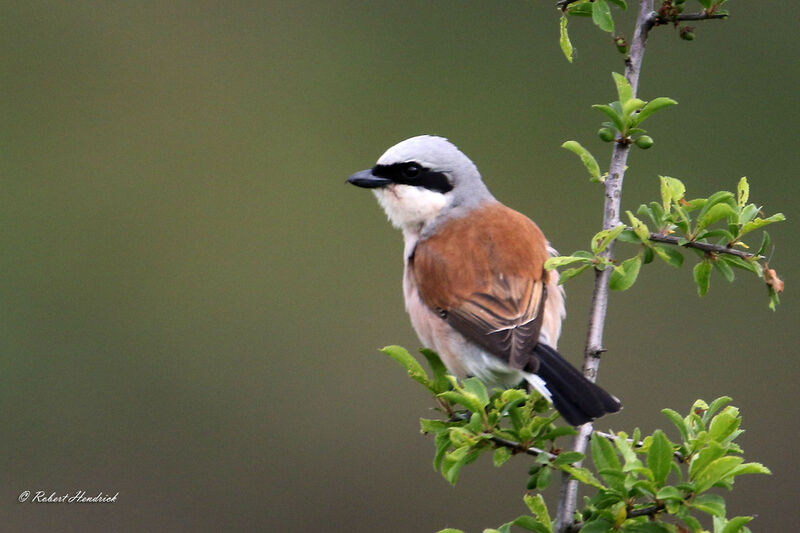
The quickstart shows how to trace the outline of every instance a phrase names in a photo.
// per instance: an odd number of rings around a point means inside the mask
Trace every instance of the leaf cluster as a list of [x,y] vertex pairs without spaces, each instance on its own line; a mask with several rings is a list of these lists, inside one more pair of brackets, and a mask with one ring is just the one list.
[[[558,415],[538,393],[515,389],[489,391],[478,378],[470,378],[460,381],[447,373],[437,354],[430,350],[421,350],[431,369],[431,376],[407,350],[399,346],[389,346],[381,350],[404,367],[411,379],[419,383],[435,397],[441,417],[420,419],[421,433],[433,436],[435,447],[433,466],[450,484],[456,484],[463,467],[490,451],[494,466],[501,467],[514,455],[523,454],[531,457],[524,501],[530,512],[485,533],[509,533],[513,527],[540,533],[553,533],[553,522],[540,492],[549,488],[554,472],[561,471],[595,490],[594,496],[585,498],[584,508],[576,514],[576,522],[584,533],[596,533],[613,531],[678,533],[678,525],[693,532],[705,532],[696,513],[713,516],[714,533],[748,532],[745,525],[752,517],[727,518],[724,497],[710,491],[714,488],[731,489],[738,475],[757,473],[768,474],[770,470],[758,463],[745,463],[735,439],[742,434],[739,409],[727,405],[732,399],[723,396],[709,404],[699,399],[685,417],[668,408],[661,411],[676,427],[679,438],[672,442],[661,429],[643,438],[637,428],[630,437],[624,432],[609,434],[593,433],[590,443],[593,470],[583,466],[584,453],[563,450],[555,443],[559,438],[577,434],[572,426],[555,426]],[[458,533],[456,529],[446,529],[438,533]]]
[[[596,104],[591,107],[603,113],[610,120],[602,123],[602,127],[598,132],[598,136],[603,140],[609,142],[614,141],[619,144],[627,146],[632,143],[643,149],[649,149],[655,141],[640,126],[651,115],[667,107],[678,104],[675,100],[665,97],[658,97],[650,101],[645,101],[634,96],[632,88],[626,77],[618,73],[612,73],[619,99],[608,104]],[[601,173],[596,159],[589,150],[576,141],[572,140],[563,143],[562,147],[578,155],[589,173],[592,182],[601,182],[606,179]]]
[[[771,246],[770,234],[763,230],[758,248],[752,248],[745,241],[746,236],[770,224],[786,220],[782,213],[764,217],[761,206],[749,202],[749,185],[746,178],[740,178],[735,192],[719,191],[706,198],[685,199],[686,187],[679,179],[660,176],[660,200],[640,205],[635,214],[626,211],[631,226],[621,225],[596,233],[591,242],[591,251],[577,251],[570,255],[551,258],[546,262],[546,268],[571,267],[560,274],[562,283],[592,266],[597,269],[614,268],[609,285],[612,290],[627,290],[635,283],[642,265],[650,263],[657,257],[673,267],[680,268],[684,262],[683,249],[689,249],[700,258],[693,270],[693,275],[700,297],[708,292],[712,270],[716,271],[729,283],[735,280],[734,268],[750,272],[761,278],[766,279],[763,261]],[[603,253],[614,240],[642,245],[640,251],[634,256],[617,263]],[[774,284],[768,283],[769,306],[774,310],[779,301],[779,293]],[[736,253],[743,248],[747,253]]]
[[741,456],[742,450],[734,441],[742,432],[739,410],[731,406],[725,407],[732,399],[722,396],[709,405],[702,400],[696,401],[688,415],[682,416],[669,408],[661,411],[677,427],[680,439],[671,441],[661,429],[642,439],[638,428],[630,438],[623,431],[608,437],[596,433],[592,435],[590,444],[592,460],[599,478],[589,478],[589,483],[598,490],[593,497],[587,498],[581,516],[583,533],[595,533],[615,531],[674,533],[680,531],[705,532],[696,513],[711,515],[715,533],[747,532],[745,525],[752,517],[727,518],[724,497],[709,490],[716,488],[731,489],[736,477],[745,474],[770,474],[769,470],[759,463],[745,463]]
[[[624,11],[628,8],[626,0],[560,0],[557,4],[562,12],[560,27],[560,46],[563,54],[569,62],[573,62],[574,48],[568,34],[568,17],[588,17],[602,31],[614,34],[615,30],[615,24],[611,7],[614,6]],[[653,15],[652,24],[657,25],[671,24],[681,31],[677,32],[681,39],[688,41],[694,40],[694,27],[682,25],[682,16],[686,9],[686,0],[662,0]],[[705,18],[719,18],[729,15],[728,11],[720,7],[728,0],[697,0],[702,10],[689,18],[693,20],[701,20]],[[614,44],[620,53],[627,54],[628,50],[627,43],[622,35],[616,35],[613,39]]]

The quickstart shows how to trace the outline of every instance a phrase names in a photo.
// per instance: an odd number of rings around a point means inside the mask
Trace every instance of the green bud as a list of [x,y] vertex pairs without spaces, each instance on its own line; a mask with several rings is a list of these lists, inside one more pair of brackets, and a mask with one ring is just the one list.
[[693,30],[695,28],[690,26],[680,27],[680,32],[679,34],[681,39],[685,40],[690,41],[694,40],[695,36]]
[[614,131],[610,128],[605,127],[598,130],[597,134],[600,139],[605,142],[612,142],[615,136]]
[[648,149],[653,146],[654,140],[649,135],[643,135],[639,137],[635,140],[635,145],[642,149]]

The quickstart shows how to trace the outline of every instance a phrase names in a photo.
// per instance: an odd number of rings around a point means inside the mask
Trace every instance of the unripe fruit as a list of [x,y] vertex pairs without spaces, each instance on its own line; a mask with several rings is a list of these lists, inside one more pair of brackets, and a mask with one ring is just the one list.
[[643,135],[639,137],[635,140],[635,145],[642,149],[647,149],[653,146],[654,140],[649,135]]
[[610,128],[601,128],[597,133],[598,137],[605,142],[609,142],[613,141],[615,136],[614,131]]

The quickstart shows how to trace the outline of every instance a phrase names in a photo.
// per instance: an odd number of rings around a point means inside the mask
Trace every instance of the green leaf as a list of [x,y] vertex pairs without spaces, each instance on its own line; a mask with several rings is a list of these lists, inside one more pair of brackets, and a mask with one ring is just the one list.
[[611,229],[603,230],[594,235],[591,241],[591,247],[594,254],[598,254],[605,250],[611,242],[613,242],[622,232],[625,228],[625,224],[620,224]]
[[426,359],[434,375],[432,382],[430,386],[432,391],[437,394],[449,390],[451,386],[449,381],[446,376],[447,374],[447,370],[437,353],[432,350],[425,348],[421,348],[419,351]]
[[391,357],[405,368],[412,379],[432,390],[432,385],[425,371],[416,359],[403,347],[395,345],[383,347],[380,351]]
[[553,460],[551,464],[555,466],[563,464],[572,464],[576,462],[580,461],[584,459],[584,454],[576,451],[567,451],[561,453]]
[[656,494],[656,498],[660,500],[669,500],[681,502],[684,500],[684,496],[679,489],[673,486],[663,486]]
[[698,221],[704,218],[707,212],[713,207],[721,203],[726,204],[731,207],[735,206],[734,195],[728,191],[718,191],[710,196],[703,205],[697,216]]
[[710,261],[707,260],[703,260],[694,267],[693,273],[695,282],[698,288],[698,295],[702,297],[708,292],[710,281],[710,275],[712,267]]
[[716,413],[731,402],[732,398],[728,396],[721,396],[712,401],[710,405],[705,406],[704,412],[702,418],[702,423],[707,424]]
[[536,488],[537,490],[542,491],[546,489],[550,485],[552,477],[552,469],[547,467],[541,470],[537,479]]
[[462,405],[467,408],[470,412],[475,413],[483,412],[484,405],[482,405],[480,399],[473,394],[469,393],[463,393],[452,390],[453,391],[446,391],[437,395],[439,397],[453,403]]
[[426,434],[437,434],[442,431],[446,430],[453,426],[454,423],[436,419],[430,419],[420,418],[420,429],[421,433]]
[[580,530],[580,533],[606,533],[612,531],[612,524],[604,519],[600,519],[586,522]]
[[614,80],[616,87],[620,104],[623,105],[627,102],[633,98],[633,92],[632,88],[630,84],[624,75],[612,71],[612,76]]
[[586,17],[592,17],[592,7],[591,3],[586,2],[584,3],[578,3],[569,5],[567,9],[567,15]]
[[756,253],[756,255],[760,256],[764,256],[766,254],[767,250],[771,244],[771,239],[768,233],[765,230],[763,233],[761,245]]
[[580,267],[568,269],[560,273],[559,281],[558,284],[560,285],[564,283],[568,280],[578,275],[591,266],[591,265],[587,264]]
[[451,445],[449,434],[447,431],[443,431],[436,434],[435,441],[435,445],[436,451],[433,463],[434,471],[440,471],[444,457]]
[[634,231],[641,241],[646,244],[649,243],[650,235],[650,231],[646,224],[636,217],[630,211],[626,211],[629,218]]
[[724,238],[726,242],[732,242],[734,239],[734,235],[726,229],[719,228],[712,230],[704,230],[698,233],[695,240],[718,238],[720,237]]
[[786,220],[785,216],[780,212],[765,219],[757,218],[743,225],[740,231],[739,236],[743,236],[748,233],[770,224],[777,222],[781,222]]
[[726,514],[725,500],[722,496],[715,494],[701,494],[692,499],[690,506],[693,508],[711,515],[724,518]]
[[633,117],[631,125],[633,126],[637,126],[643,122],[647,118],[654,113],[660,110],[673,105],[677,105],[676,101],[670,98],[664,97],[658,97],[646,103],[639,113]]
[[673,105],[677,105],[676,101],[670,98],[664,97],[658,97],[646,103],[636,115],[632,117],[631,126],[637,126],[643,122],[647,118],[654,113],[660,110]]
[[[720,533],[741,533],[745,525],[751,521],[752,517],[739,516],[732,519],[728,521],[721,530]],[[715,519],[715,532],[716,530],[716,525],[717,519]]]
[[727,262],[717,259],[712,261],[712,264],[715,269],[719,271],[728,282],[734,282],[735,276],[731,268]]
[[524,515],[507,524],[509,528],[508,530],[503,530],[501,526],[501,533],[510,533],[510,528],[512,526],[520,527],[528,531],[532,531],[538,533],[552,533],[552,528],[548,529],[545,525],[530,516]]
[[735,477],[735,476],[747,474],[760,474],[771,475],[771,470],[763,465],[763,464],[755,462],[749,462],[741,465],[735,468],[731,471],[731,475]]
[[573,255],[569,256],[562,256],[552,257],[548,258],[544,265],[547,270],[552,270],[560,267],[578,262],[587,263],[591,263],[594,259],[578,256]]
[[625,121],[621,114],[616,111],[612,106],[603,104],[595,104],[591,107],[600,111],[610,118],[616,128],[620,131],[625,131],[626,127]]
[[449,453],[446,453],[442,462],[442,473],[447,481],[453,485],[457,483],[458,478],[461,467],[466,463],[470,450],[470,446],[462,446]]
[[624,261],[621,265],[614,267],[609,283],[610,290],[624,291],[631,287],[637,279],[642,262],[642,256],[638,255]]
[[489,403],[489,396],[486,387],[480,379],[475,377],[471,377],[463,380],[463,386],[464,390],[477,398],[482,408],[485,408]]
[[500,467],[504,464],[509,460],[511,456],[511,451],[507,448],[503,447],[499,447],[494,450],[493,456],[493,463],[495,467]]
[[750,204],[740,208],[741,210],[738,217],[738,224],[741,225],[745,224],[753,220],[757,215],[759,211],[759,207],[754,204]]
[[746,177],[742,177],[739,182],[737,186],[737,203],[739,207],[744,207],[747,203],[749,199],[749,185],[747,181]]
[[592,4],[592,17],[594,24],[598,26],[602,30],[608,32],[614,32],[614,23],[611,15],[609,6],[605,0],[595,0]]
[[695,475],[695,490],[698,494],[704,492],[712,487],[712,486],[728,477],[732,470],[741,464],[744,460],[740,457],[732,456],[725,456],[712,461]]
[[541,524],[545,526],[545,531],[552,532],[553,528],[552,522],[545,502],[541,494],[537,494],[534,496],[527,494],[524,497],[524,501],[530,511],[538,520]]
[[567,28],[567,17],[563,14],[560,21],[560,38],[559,43],[562,51],[568,62],[572,63],[573,59],[573,53],[574,49],[569,38]]
[[601,181],[601,175],[598,163],[592,154],[579,143],[576,141],[567,141],[561,145],[562,147],[578,155],[589,173],[593,181]]
[[630,119],[627,118],[634,112],[639,110],[643,108],[646,102],[638,98],[632,98],[623,104],[623,113],[627,120],[628,119],[630,124]]
[[671,211],[671,206],[673,202],[679,202],[684,196],[686,190],[684,185],[680,180],[673,178],[664,176],[660,176],[661,188],[662,205],[665,212],[668,213]]
[[[608,475],[612,472],[622,474],[622,467],[613,445],[605,438],[593,433],[591,437],[590,446],[593,461],[597,470],[609,486],[618,490],[624,490],[624,478],[617,477],[616,475]],[[601,474],[604,470],[608,473],[605,475]]]
[[580,482],[594,487],[600,489],[607,489],[587,468],[581,467],[576,467],[568,465],[559,465],[559,468],[567,473]]
[[436,533],[465,533],[461,530],[452,528],[448,528],[440,530]]
[[725,410],[713,417],[709,426],[708,434],[710,439],[722,443],[735,431],[737,430],[741,422],[738,409],[734,407],[728,407]]
[[653,472],[654,480],[658,485],[663,485],[671,470],[673,457],[673,450],[672,445],[662,430],[656,430],[653,434],[653,439],[647,454],[647,467]]
[[737,215],[733,207],[726,203],[717,203],[707,210],[704,208],[698,216],[696,230],[694,231],[698,232],[708,226],[724,218],[736,217]]
[[655,245],[653,248],[657,255],[663,260],[672,266],[678,268],[682,266],[684,259],[683,255],[677,248]]
[[760,276],[760,270],[757,262],[745,260],[737,256],[723,254],[717,259],[724,261],[734,267],[742,269],[747,270],[755,274]]

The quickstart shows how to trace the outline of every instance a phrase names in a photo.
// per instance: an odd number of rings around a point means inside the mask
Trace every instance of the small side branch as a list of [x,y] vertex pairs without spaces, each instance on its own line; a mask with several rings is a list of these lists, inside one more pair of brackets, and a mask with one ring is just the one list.
[[724,19],[729,16],[726,14],[720,14],[714,13],[710,14],[705,12],[701,12],[697,13],[692,13],[680,14],[674,17],[667,17],[661,16],[655,13],[653,15],[649,26],[672,24],[677,22],[700,21],[718,19]]
[[756,255],[751,253],[720,245],[709,243],[693,241],[682,242],[679,238],[672,236],[654,232],[650,234],[650,240],[656,242],[689,248],[693,248],[707,252],[713,253],[733,255],[741,258],[745,260],[753,259]]
[[499,447],[504,447],[519,453],[525,453],[529,455],[536,456],[544,455],[551,460],[555,459],[557,456],[549,452],[533,447],[524,447],[521,443],[499,437],[495,435],[492,435],[490,440]]

